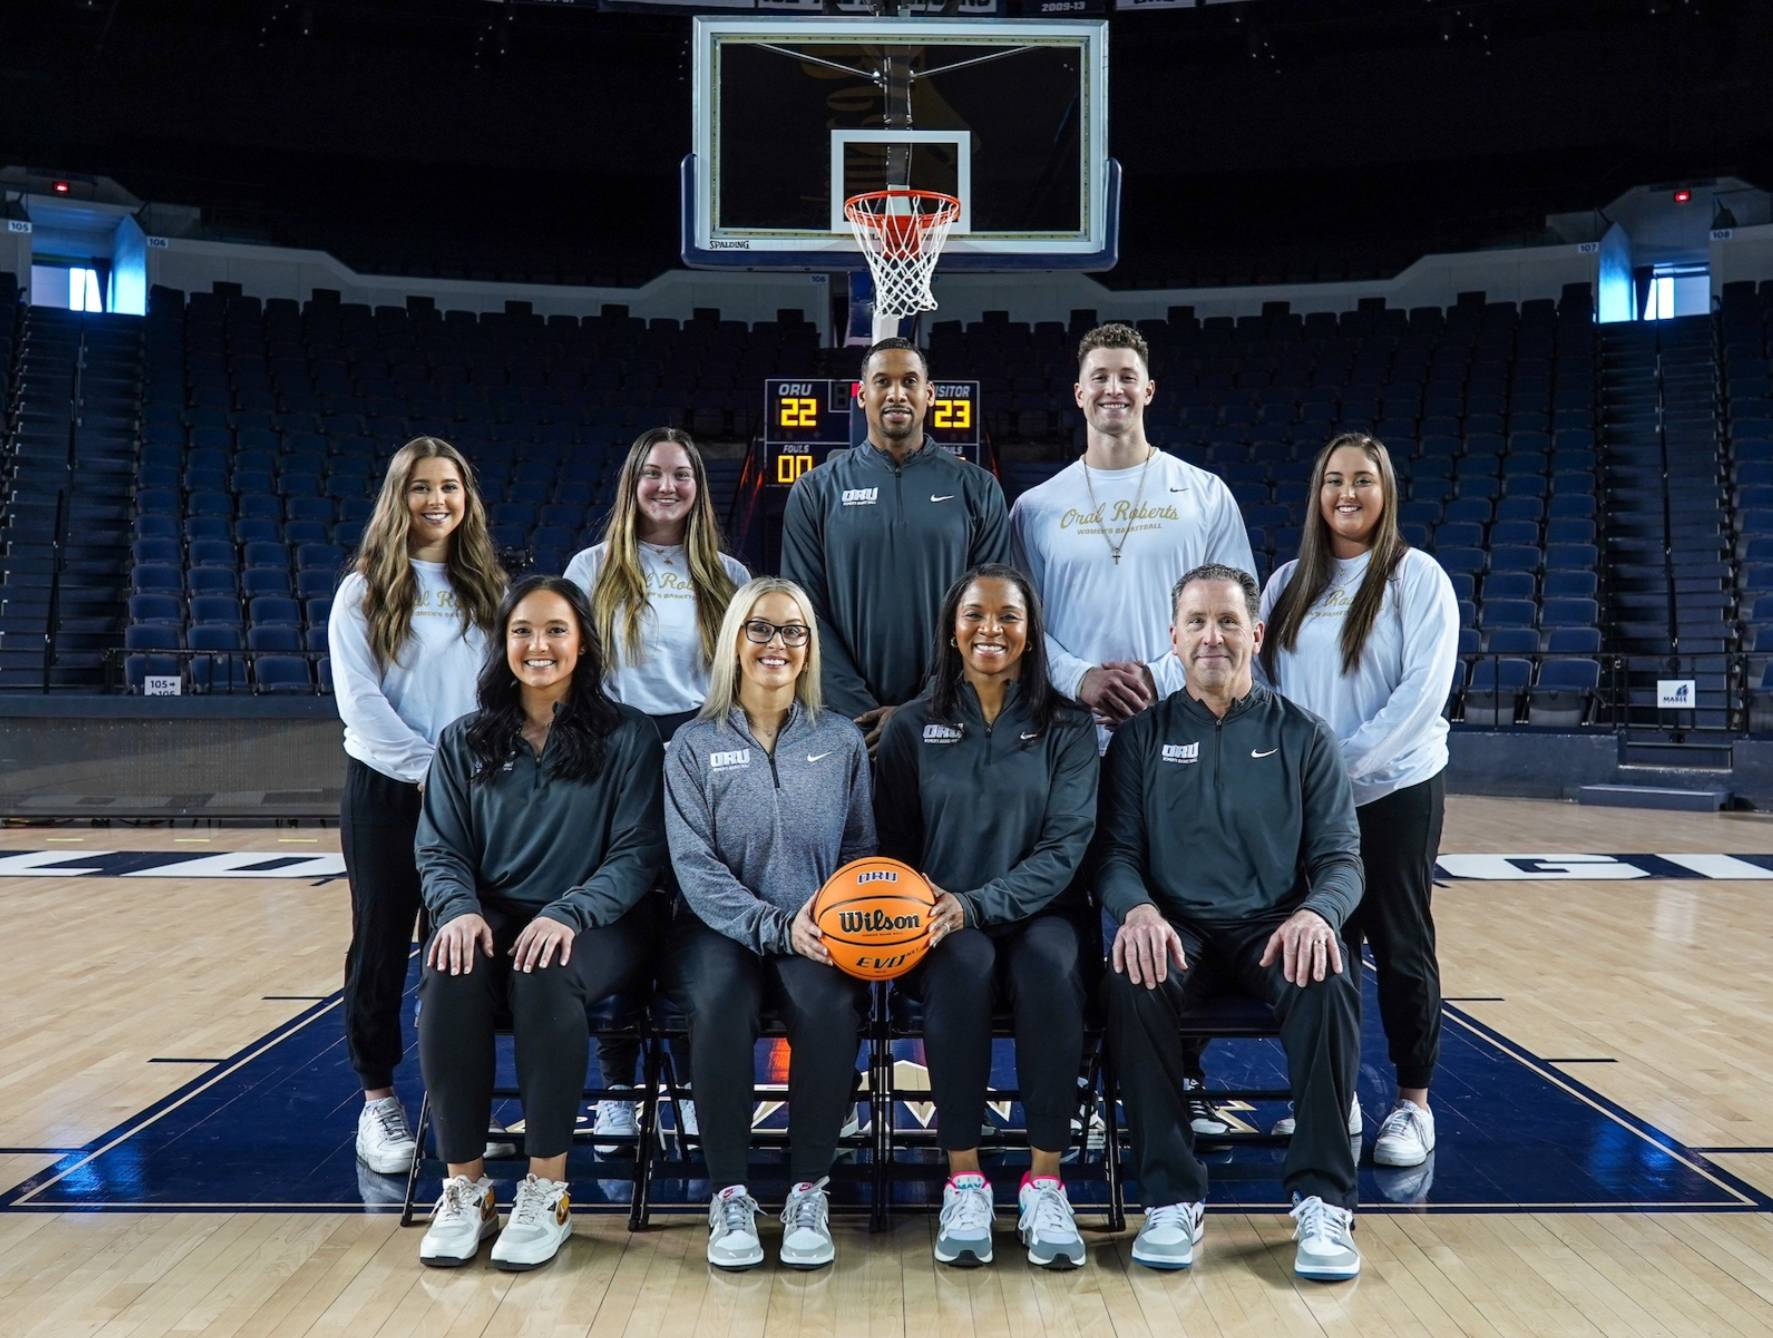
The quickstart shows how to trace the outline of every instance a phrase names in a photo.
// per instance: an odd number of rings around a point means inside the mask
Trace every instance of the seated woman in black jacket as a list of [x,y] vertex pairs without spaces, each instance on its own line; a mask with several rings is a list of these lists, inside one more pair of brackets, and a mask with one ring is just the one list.
[[1014,1015],[1018,1076],[1034,1162],[1019,1191],[1019,1233],[1032,1263],[1063,1268],[1083,1263],[1084,1251],[1058,1170],[1076,1108],[1085,994],[1075,917],[1055,907],[1079,870],[1094,829],[1098,757],[1091,717],[1060,699],[1049,683],[1039,598],[1024,576],[1008,566],[985,565],[968,572],[947,592],[939,615],[937,656],[929,690],[892,716],[879,749],[875,807],[881,852],[922,869],[939,893],[928,956],[901,986],[921,995],[925,1008],[925,1048],[939,1130],[950,1168],[935,1250],[937,1261],[965,1266],[990,1262],[993,1197],[977,1158],[989,1072],[994,998],[1006,995]]
[[[646,985],[659,927],[642,901],[663,864],[662,744],[648,717],[608,699],[590,611],[578,586],[556,577],[532,577],[514,584],[498,611],[494,641],[478,684],[479,710],[444,727],[425,784],[415,847],[423,896],[434,930],[426,948],[418,1032],[423,1075],[436,1113],[436,1140],[449,1173],[420,1252],[423,1263],[450,1267],[470,1262],[485,1238],[499,1232],[491,1257],[498,1267],[519,1271],[549,1262],[572,1231],[565,1163],[588,1066],[588,1006],[616,992]],[[500,1234],[493,1189],[482,1160],[493,1084],[495,1015],[503,1002],[511,1012],[531,1172],[517,1187],[510,1223]]]

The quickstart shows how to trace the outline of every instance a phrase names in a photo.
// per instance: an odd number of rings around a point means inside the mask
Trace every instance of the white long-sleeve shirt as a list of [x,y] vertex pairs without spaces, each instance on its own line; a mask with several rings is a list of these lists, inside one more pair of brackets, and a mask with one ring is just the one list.
[[[630,663],[622,641],[620,616],[616,621],[616,646],[606,648],[605,686],[611,697],[649,715],[670,715],[699,710],[706,700],[709,678],[702,654],[694,589],[684,546],[654,546],[643,542],[638,545],[640,563],[645,579],[648,606],[641,619],[642,653]],[[577,553],[566,568],[565,577],[591,594],[606,555],[607,544],[600,544]],[[751,579],[746,568],[731,556],[720,554],[721,562],[737,586]]]
[[[1113,659],[1140,662],[1151,672],[1158,700],[1181,688],[1186,674],[1170,648],[1171,590],[1185,571],[1213,561],[1256,573],[1249,540],[1237,503],[1221,478],[1160,450],[1151,460],[1140,497],[1141,466],[1116,471],[1089,470],[1079,460],[1016,499],[1010,518],[1013,561],[1038,590],[1045,610],[1047,651],[1053,685],[1074,700],[1088,670]],[[1109,542],[1120,543],[1126,531],[1119,563],[1114,562]],[[1101,729],[1098,744],[1105,750],[1110,733]]]
[[388,777],[415,784],[424,779],[442,727],[476,708],[476,683],[488,648],[484,631],[470,623],[465,629],[445,564],[411,560],[418,587],[410,636],[393,663],[379,666],[371,650],[363,603],[367,582],[354,571],[340,584],[329,615],[328,640],[335,699],[344,728],[345,752]]
[[[1457,659],[1459,614],[1451,582],[1437,562],[1425,552],[1411,548],[1397,566],[1354,672],[1342,673],[1340,640],[1345,617],[1370,562],[1370,554],[1334,561],[1331,582],[1306,615],[1292,650],[1277,653],[1275,687],[1286,697],[1325,719],[1337,736],[1358,807],[1432,778],[1448,765],[1447,723],[1443,716]],[[1266,622],[1298,563],[1289,561],[1272,574],[1260,608]]]

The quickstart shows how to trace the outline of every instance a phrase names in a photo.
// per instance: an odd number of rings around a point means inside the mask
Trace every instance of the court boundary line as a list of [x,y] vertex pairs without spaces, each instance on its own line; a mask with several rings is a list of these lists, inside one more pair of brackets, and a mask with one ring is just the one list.
[[[1773,1212],[1773,1197],[1756,1189],[1603,1095],[1548,1066],[1547,1062],[1498,1031],[1443,1001],[1443,1014],[1518,1063],[1665,1154],[1731,1198],[1724,1202],[1660,1203],[1437,1204],[1362,1204],[1362,1213],[1543,1213],[1619,1211],[1688,1213]],[[52,1173],[39,1183],[33,1176],[0,1194],[0,1211],[183,1211],[246,1212],[260,1211],[339,1212],[354,1215],[387,1211],[377,1204],[275,1205],[236,1202],[174,1205],[88,1203],[52,1204],[33,1200],[88,1164],[125,1143],[239,1069],[343,1005],[342,990],[232,1054],[216,1068],[157,1101],[45,1171]],[[1225,1212],[1284,1211],[1289,1204],[1225,1204]],[[657,1211],[706,1211],[699,1205],[657,1205]],[[1083,1200],[1077,1207],[1106,1207]],[[1371,962],[1363,960],[1365,970],[1377,972]]]

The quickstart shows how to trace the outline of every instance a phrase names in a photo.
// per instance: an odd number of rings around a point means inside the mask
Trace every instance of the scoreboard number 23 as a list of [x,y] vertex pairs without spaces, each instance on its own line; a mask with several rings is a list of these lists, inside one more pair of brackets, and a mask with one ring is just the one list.
[[972,426],[972,403],[970,399],[937,399],[933,402],[932,413],[932,425],[939,429],[967,430]]

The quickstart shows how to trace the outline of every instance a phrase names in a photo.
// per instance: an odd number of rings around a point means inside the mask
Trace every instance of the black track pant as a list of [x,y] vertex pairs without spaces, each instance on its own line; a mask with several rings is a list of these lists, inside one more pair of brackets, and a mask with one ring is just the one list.
[[1077,927],[1062,914],[1047,914],[1009,925],[962,929],[946,937],[900,985],[924,1003],[924,1047],[938,1122],[939,1145],[947,1151],[977,1148],[984,1119],[991,1058],[991,1030],[996,999],[1008,1001],[1015,1029],[1017,1078],[1032,1148],[1059,1152],[1070,1144],[1070,1119],[1079,1112],[1077,1074],[1082,1055],[1084,994]]
[[420,902],[420,885],[413,851],[421,801],[417,786],[388,777],[354,758],[348,758],[340,815],[341,846],[349,882],[352,911],[352,935],[345,959],[343,1012],[349,1058],[365,1091],[390,1087],[403,1052],[400,1030],[401,1005]]
[[1433,873],[1443,826],[1445,795],[1444,773],[1356,809],[1366,883],[1363,899],[1344,930],[1357,961],[1363,937],[1372,946],[1377,975],[1379,1008],[1400,1088],[1428,1088],[1439,1059],[1441,1029],[1441,993],[1432,908]]
[[570,961],[526,972],[512,971],[509,951],[534,914],[529,909],[483,905],[482,913],[494,933],[494,957],[478,954],[471,972],[455,976],[428,966],[421,977],[418,1031],[422,1071],[435,1113],[436,1141],[442,1159],[459,1165],[481,1157],[486,1142],[495,1070],[495,1028],[501,1013],[508,1014],[514,1034],[516,1067],[525,1123],[525,1146],[529,1157],[553,1157],[569,1150],[585,1082],[589,1051],[589,1008],[612,994],[648,986],[659,927],[654,910],[642,904],[611,926],[581,931],[572,939]]
[[[604,1085],[632,1085],[638,1080],[639,1041],[625,1036],[598,1039],[597,1053]],[[649,716],[658,730],[662,743],[668,744],[678,728],[695,718],[695,711],[686,713]],[[662,918],[668,923],[671,903],[678,897],[678,886],[671,866],[668,860],[659,873],[660,892],[666,899]],[[692,1068],[686,1041],[672,1041],[670,1050],[678,1083],[684,1081]]]
[[1103,987],[1109,1041],[1128,1122],[1141,1198],[1147,1208],[1206,1199],[1208,1174],[1193,1152],[1193,1136],[1183,1095],[1184,1047],[1178,1028],[1192,1000],[1231,990],[1267,1000],[1279,1015],[1297,1121],[1284,1166],[1285,1189],[1351,1209],[1357,1204],[1356,1156],[1345,1126],[1359,1066],[1360,1014],[1359,980],[1345,951],[1343,973],[1300,988],[1285,981],[1279,958],[1267,969],[1258,965],[1268,938],[1286,917],[1277,915],[1230,925],[1195,925],[1174,920],[1190,967],[1179,973],[1172,964],[1164,982],[1155,989],[1131,983],[1125,974],[1109,969]]
[[794,1182],[812,1182],[828,1174],[847,1106],[852,1102],[860,1037],[868,1008],[868,986],[834,968],[797,956],[760,956],[685,912],[677,917],[666,975],[667,989],[687,1017],[692,1048],[692,1088],[711,1185],[717,1190],[746,1181],[755,1077],[755,1045],[764,1011],[779,1015],[786,1027],[791,1053],[789,1079],[789,1168]]

